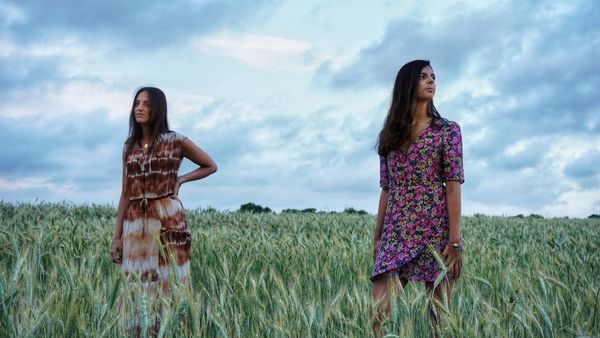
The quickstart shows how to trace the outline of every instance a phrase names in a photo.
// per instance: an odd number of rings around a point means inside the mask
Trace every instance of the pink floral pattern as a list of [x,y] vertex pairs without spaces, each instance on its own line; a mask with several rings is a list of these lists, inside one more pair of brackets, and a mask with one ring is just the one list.
[[436,118],[406,150],[394,150],[385,157],[380,156],[380,186],[389,190],[389,198],[371,280],[382,274],[389,273],[395,274],[402,279],[418,281],[435,281],[441,269],[429,247],[433,248],[441,254],[448,241],[448,218],[444,181],[457,181],[464,182],[464,176],[462,156],[462,141],[460,127],[457,123]]

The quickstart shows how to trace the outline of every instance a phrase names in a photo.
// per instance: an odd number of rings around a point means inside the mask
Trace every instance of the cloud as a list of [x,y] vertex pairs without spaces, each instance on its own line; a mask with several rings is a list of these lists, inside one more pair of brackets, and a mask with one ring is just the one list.
[[0,87],[2,90],[0,97],[6,97],[9,92],[21,89],[26,88],[35,83],[39,84],[46,84],[51,81],[57,81],[65,78],[60,71],[60,61],[56,58],[46,58],[42,59],[29,56],[7,56],[8,52],[0,45],[0,49],[4,49],[4,55],[0,57]]
[[312,70],[319,64],[332,57],[329,57],[309,43],[301,41],[270,36],[251,34],[246,34],[229,32],[217,35],[201,38],[194,42],[195,47],[202,52],[214,53],[221,54],[240,61],[253,67],[264,68],[275,70],[306,71]]
[[[567,64],[572,68],[577,66],[572,60],[578,60],[586,63],[582,68],[593,63],[593,55],[598,53],[597,25],[595,21],[600,11],[598,4],[587,2],[540,3],[510,1],[481,7],[457,6],[437,20],[429,19],[430,12],[423,19],[399,18],[389,24],[383,36],[360,51],[353,62],[336,70],[325,63],[317,75],[319,81],[337,88],[361,88],[373,86],[391,87],[396,73],[403,64],[414,59],[430,59],[439,76],[439,80],[450,82],[459,77],[466,75],[475,68],[477,78],[485,80],[490,74],[497,75],[509,86],[516,85],[527,86],[532,78],[548,78],[547,69]],[[576,75],[570,69],[563,68],[566,72],[559,75]],[[585,59],[578,56],[588,55]],[[567,76],[566,81],[572,80]],[[420,13],[415,13],[418,18]]]
[[59,35],[75,33],[83,38],[97,40],[110,40],[120,49],[141,48],[146,51],[170,46],[203,32],[208,32],[223,26],[229,27],[243,25],[267,13],[264,9],[272,5],[271,1],[210,1],[177,0],[166,3],[142,1],[118,1],[112,0],[99,2],[90,0],[80,1],[71,0],[55,2],[42,7],[37,1],[25,0],[3,6],[2,14],[3,23],[19,40],[28,41]]
[[338,88],[361,88],[373,86],[384,86],[389,87],[393,82],[396,73],[403,64],[414,59],[427,59],[432,60],[434,69],[448,78],[455,77],[471,64],[478,51],[488,46],[490,39],[494,34],[493,30],[500,30],[509,28],[511,23],[506,21],[506,15],[510,9],[505,7],[496,7],[494,12],[487,9],[475,11],[466,11],[449,16],[445,21],[435,22],[419,19],[398,19],[390,24],[382,38],[366,47],[359,52],[354,62],[338,69],[332,69],[329,64],[324,64],[320,70],[317,80]]
[[62,194],[65,196],[71,195],[75,190],[72,184],[61,185],[49,182],[47,179],[41,178],[33,178],[17,179],[12,181],[8,181],[4,179],[0,178],[0,191],[4,191],[10,193],[17,193],[21,190],[25,190],[29,191],[34,190],[44,190],[49,191],[55,194]]
[[[60,191],[59,186],[80,192],[91,191],[98,189],[99,182],[113,182],[120,177],[120,156],[127,129],[117,121],[109,119],[105,111],[94,110],[64,119],[16,119],[8,117],[0,117],[0,124],[6,132],[0,136],[0,142],[6,145],[0,149],[0,156],[3,160],[0,166],[0,177],[5,181],[1,190],[8,189],[7,191],[45,188],[54,194]],[[120,138],[113,137],[122,134]]]
[[600,187],[600,171],[599,167],[600,159],[600,148],[587,152],[576,158],[565,167],[564,171],[566,175],[577,182],[581,188]]
[[[345,107],[327,106],[315,111],[299,114],[282,115],[281,111],[288,109],[285,104],[269,100],[253,102],[234,100],[217,100],[195,113],[188,114],[186,125],[179,130],[208,152],[215,160],[219,167],[218,174],[205,183],[190,185],[182,196],[194,203],[211,203],[210,198],[206,198],[207,191],[217,196],[221,203],[233,209],[249,201],[269,206],[274,209],[314,207],[340,210],[354,202],[364,205],[366,200],[376,199],[370,192],[377,188],[378,160],[372,148],[375,138],[373,134],[373,123],[380,123],[374,119],[365,119],[363,112],[344,112]],[[188,163],[181,168],[183,172],[194,168]],[[218,115],[219,122],[215,125],[203,121],[214,121]]]
[[45,41],[29,42],[19,41],[6,37],[0,39],[0,112],[0,116],[29,118],[54,119],[92,109],[105,109],[112,118],[121,116],[124,103],[129,106],[131,85],[115,84],[115,76],[120,72],[110,68],[115,65],[105,63],[109,47],[100,44],[92,45],[73,37],[67,36],[59,38],[51,38]]
[[58,121],[68,117],[79,118],[87,112],[94,110],[100,112],[97,114],[105,114],[110,118],[120,118],[128,116],[131,105],[131,94],[125,91],[121,91],[105,83],[92,83],[88,81],[64,81],[53,84],[29,87],[20,89],[14,89],[4,95],[1,105],[0,117],[4,117],[28,119],[33,119],[34,123]]
[[[0,6],[0,25],[3,29],[0,40],[0,98],[18,97],[20,93],[33,90],[53,90],[65,82],[74,81],[97,83],[105,81],[130,82],[135,77],[140,77],[130,63],[138,63],[141,68],[154,56],[161,51],[184,46],[192,39],[225,27],[233,28],[240,27],[268,14],[274,4],[270,1],[195,1],[180,0],[164,3],[137,1],[61,1],[42,6],[36,1],[25,0],[17,2],[3,2]],[[129,83],[118,87],[122,90],[135,86]]]

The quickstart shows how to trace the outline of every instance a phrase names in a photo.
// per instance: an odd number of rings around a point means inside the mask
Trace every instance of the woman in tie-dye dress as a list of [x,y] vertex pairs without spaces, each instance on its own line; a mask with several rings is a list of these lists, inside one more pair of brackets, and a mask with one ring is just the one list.
[[[139,279],[147,300],[160,294],[170,296],[169,273],[175,273],[181,284],[185,283],[190,273],[190,254],[191,238],[186,224],[183,206],[178,197],[180,186],[184,183],[204,178],[217,170],[216,164],[207,154],[186,137],[169,130],[167,119],[167,104],[165,95],[159,88],[143,87],[136,92],[129,119],[130,129],[123,153],[123,177],[122,190],[118,208],[117,222],[111,252],[113,261],[121,265],[121,270],[127,275]],[[197,169],[178,177],[178,170],[181,162],[184,157],[198,165]],[[150,328],[156,332],[159,320],[156,313],[152,313]],[[137,328],[137,334],[140,335],[140,322],[135,314],[129,324]],[[139,303],[124,311],[139,314]]]
[[[374,266],[371,278],[373,285],[373,297],[378,305],[373,327],[376,337],[380,335],[381,323],[389,310],[390,295],[392,287],[399,291],[409,281],[424,281],[427,289],[438,300],[443,302],[445,293],[449,296],[455,280],[461,275],[461,258],[460,211],[461,207],[460,186],[464,181],[461,132],[458,124],[442,118],[432,102],[436,87],[434,73],[428,61],[416,60],[403,66],[397,75],[393,92],[391,106],[378,140],[378,152],[380,156],[380,179],[381,191],[378,216],[374,232]],[[437,261],[435,251],[447,267],[448,271],[439,281],[438,286],[434,285],[443,268]],[[432,308],[431,319],[437,331],[439,321],[436,309]]]

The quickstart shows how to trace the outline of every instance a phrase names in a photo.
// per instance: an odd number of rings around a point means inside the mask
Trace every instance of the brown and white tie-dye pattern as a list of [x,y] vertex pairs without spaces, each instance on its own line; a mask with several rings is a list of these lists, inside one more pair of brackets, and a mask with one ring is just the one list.
[[189,264],[191,243],[191,237],[186,224],[183,206],[179,199],[172,197],[180,164],[183,157],[181,146],[185,137],[174,132],[170,132],[161,135],[145,155],[141,146],[137,145],[126,158],[126,190],[130,203],[124,218],[122,241],[123,245],[123,257],[121,269],[127,275],[139,275],[146,289],[153,293],[157,291],[170,295],[169,272],[175,267],[175,275],[182,284],[188,279],[190,272]]

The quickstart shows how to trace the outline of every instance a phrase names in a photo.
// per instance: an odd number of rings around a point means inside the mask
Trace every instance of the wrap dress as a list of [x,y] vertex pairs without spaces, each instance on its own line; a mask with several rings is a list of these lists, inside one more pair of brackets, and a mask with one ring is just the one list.
[[448,215],[445,190],[445,182],[453,180],[463,183],[464,179],[461,130],[457,123],[443,119],[434,119],[415,141],[405,149],[393,150],[385,156],[380,156],[380,186],[389,191],[389,195],[379,244],[376,250],[376,256],[371,279],[374,280],[382,274],[391,273],[405,280],[434,282],[442,269],[432,251],[442,252],[448,241]]

